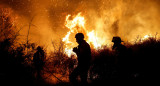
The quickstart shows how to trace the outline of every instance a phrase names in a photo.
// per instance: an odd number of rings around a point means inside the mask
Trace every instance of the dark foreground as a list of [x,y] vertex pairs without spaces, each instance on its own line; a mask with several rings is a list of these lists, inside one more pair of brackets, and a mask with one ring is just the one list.
[[[151,38],[143,42],[134,44],[135,45],[126,45],[127,47],[129,52],[127,58],[122,61],[124,68],[122,69],[117,69],[116,61],[116,57],[115,53],[111,50],[107,48],[97,51],[92,51],[92,58],[93,58],[90,70],[89,71],[89,76],[88,85],[86,86],[103,86],[110,85],[110,86],[127,84],[128,86],[132,85],[147,84],[151,84],[153,85],[159,83],[159,78],[160,73],[159,68],[160,58],[159,60],[160,54],[159,55],[160,45],[160,40],[158,40],[154,38]],[[24,60],[20,60],[19,61],[18,56],[23,58],[24,55],[20,55],[22,54],[17,51],[14,53],[12,53],[8,51],[3,50],[2,46],[1,48],[0,73],[0,82],[2,86],[13,86],[11,85],[18,86],[74,86],[70,83],[66,82],[62,82],[54,84],[49,83],[47,82],[43,79],[36,79],[34,75],[34,68],[29,63],[29,61],[27,65],[24,65]],[[58,62],[62,62],[64,61],[64,64],[60,64],[52,65],[50,66],[54,66],[50,69],[54,69],[58,68],[63,69],[63,68],[67,63],[66,64],[64,60],[57,61]],[[120,74],[119,74],[118,70],[122,70],[123,71],[122,75]],[[81,83],[79,83],[75,86],[81,86]],[[61,71],[66,73],[65,69]],[[66,62],[72,62],[67,60]],[[4,58],[4,57],[8,57],[9,58]],[[123,73],[124,74],[126,75],[124,77]],[[55,63],[54,60],[53,63]],[[61,65],[63,66],[58,66]]]

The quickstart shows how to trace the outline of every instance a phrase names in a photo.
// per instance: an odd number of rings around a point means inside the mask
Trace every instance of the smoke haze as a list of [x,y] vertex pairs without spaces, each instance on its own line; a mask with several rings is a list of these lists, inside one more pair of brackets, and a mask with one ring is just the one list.
[[[135,40],[138,35],[142,37],[149,34],[155,35],[157,33],[155,32],[160,33],[160,16],[159,18],[160,12],[160,1],[158,0],[1,0],[0,3],[0,8],[11,8],[14,14],[18,15],[18,19],[17,26],[21,27],[25,27],[22,29],[20,33],[22,34],[21,40],[25,41],[28,29],[28,25],[30,22],[34,25],[31,28],[29,37],[30,41],[44,45],[47,47],[50,47],[53,40],[58,40],[64,37],[66,34],[68,30],[64,25],[65,19],[68,14],[75,15],[77,15],[80,11],[84,17],[86,21],[85,27],[90,31],[95,30],[98,37],[102,38],[101,44],[105,44],[110,43],[113,36],[118,36],[122,37],[123,40],[131,42]],[[33,21],[32,22],[30,21],[33,17]]]

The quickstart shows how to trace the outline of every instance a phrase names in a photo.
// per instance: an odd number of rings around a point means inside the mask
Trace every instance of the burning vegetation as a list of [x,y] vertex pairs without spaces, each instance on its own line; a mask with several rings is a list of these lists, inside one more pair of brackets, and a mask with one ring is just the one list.
[[[38,5],[44,2],[42,1],[36,4],[36,0],[29,0],[22,3],[35,6],[35,8],[26,6],[27,8],[25,12],[20,9],[22,4],[17,0],[13,0],[9,3],[7,1],[3,0],[0,3],[0,65],[1,69],[0,74],[0,80],[3,81],[11,82],[16,85],[20,82],[24,83],[26,86],[31,85],[42,85],[44,86],[50,84],[61,85],[70,85],[69,80],[69,75],[77,65],[77,58],[76,54],[72,51],[77,45],[75,38],[75,33],[83,33],[87,42],[91,47],[92,59],[90,68],[88,72],[88,79],[89,85],[97,85],[102,84],[104,85],[113,84],[113,82],[123,82],[120,77],[119,70],[117,64],[118,59],[116,51],[112,49],[113,44],[111,40],[113,36],[120,36],[123,40],[122,44],[128,49],[126,53],[127,59],[122,61],[126,66],[127,75],[125,77],[130,81],[136,83],[147,83],[142,81],[156,80],[159,72],[158,67],[160,43],[159,30],[159,4],[159,0],[152,1],[146,0],[146,5],[141,6],[144,1],[120,0],[95,0],[91,1],[87,0],[69,2],[69,0],[63,0],[58,2],[57,0],[48,0],[42,6]],[[39,45],[43,51],[43,64],[41,69],[37,69],[34,61],[35,53],[38,51],[37,48]],[[77,9],[69,9],[74,5],[78,5]],[[32,16],[37,13],[41,15],[39,15],[34,17]],[[39,10],[39,8],[44,8],[44,10]],[[12,4],[16,2],[17,6]],[[148,6],[153,6],[149,9]],[[68,4],[63,5],[64,2]],[[150,13],[146,13],[147,10]],[[16,7],[19,6],[19,9]],[[62,8],[62,10],[58,9]],[[29,20],[29,24],[27,23]]]
[[91,46],[92,44],[92,48],[99,49],[97,48],[101,48],[102,44],[98,43],[104,41],[100,39],[96,34],[94,30],[90,31],[86,29],[85,24],[85,19],[82,15],[81,17],[81,13],[79,13],[71,20],[69,20],[69,19],[71,15],[67,15],[66,17],[66,21],[65,25],[69,30],[66,35],[62,40],[65,44],[66,46],[65,51],[68,55],[70,58],[71,54],[73,54],[72,50],[73,46],[76,46],[76,43],[71,41],[70,37],[73,33],[75,35],[77,33],[84,33],[87,41]]

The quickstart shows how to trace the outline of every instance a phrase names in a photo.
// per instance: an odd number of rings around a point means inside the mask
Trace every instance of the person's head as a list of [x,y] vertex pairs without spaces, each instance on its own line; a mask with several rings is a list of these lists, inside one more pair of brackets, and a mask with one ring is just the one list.
[[83,33],[78,33],[75,35],[76,41],[79,45],[84,39],[84,37]]
[[116,36],[112,38],[112,42],[115,44],[121,44],[121,42],[123,42],[120,37]]
[[42,49],[41,45],[40,47],[39,45],[37,48],[38,51],[41,51]]

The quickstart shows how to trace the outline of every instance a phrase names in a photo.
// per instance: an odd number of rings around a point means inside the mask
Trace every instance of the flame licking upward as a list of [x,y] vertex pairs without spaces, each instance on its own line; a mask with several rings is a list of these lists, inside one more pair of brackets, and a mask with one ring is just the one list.
[[[76,46],[76,45],[75,41],[71,41],[70,36],[72,35],[70,34],[75,34],[80,32],[84,34],[85,38],[85,39],[91,46],[91,48],[97,49],[102,48],[102,45],[106,45],[105,42],[106,40],[102,38],[101,33],[97,33],[96,30],[92,29],[90,32],[88,29],[86,29],[85,25],[86,21],[85,23],[85,18],[80,14],[82,13],[78,13],[75,17],[73,17],[70,15],[68,15],[66,16],[65,25],[69,30],[65,36],[62,40],[64,42],[65,46],[65,52],[69,57],[73,54],[74,54],[72,50],[72,48]],[[142,39],[143,42],[144,40],[150,38],[148,37],[153,37],[150,35],[145,35]],[[70,18],[72,17],[73,19]],[[109,43],[108,44],[109,46]]]
[[73,54],[75,53],[72,52],[72,48],[76,46],[76,44],[69,39],[70,35],[74,33],[75,34],[80,32],[84,34],[87,39],[86,40],[88,43],[93,45],[93,49],[94,48],[98,49],[96,48],[101,47],[101,43],[100,45],[97,40],[99,39],[96,35],[94,30],[90,31],[90,32],[86,29],[85,24],[85,19],[82,15],[81,17],[81,13],[78,13],[72,20],[68,19],[72,16],[71,15],[67,15],[66,18],[65,25],[69,30],[66,35],[62,40],[65,44],[65,52],[69,57]]
[[88,41],[90,43],[92,43],[93,47],[97,49],[97,48],[101,47],[101,44],[98,43],[98,38],[95,34],[95,31],[93,30],[87,34],[88,38],[87,42]]
[[[84,29],[85,31],[85,26],[84,28],[85,22],[84,17],[81,16],[81,12],[80,14],[79,12],[73,20],[69,20],[69,18],[71,15],[66,16],[66,19],[65,26],[70,29],[70,32],[74,33],[74,32],[78,33],[79,32]],[[80,29],[77,28],[77,26],[80,28]],[[80,31],[78,31],[79,29]]]
[[[72,33],[76,33],[81,32],[79,31],[84,29],[85,20],[84,22],[84,17],[81,16],[81,13],[77,14],[79,15],[76,15],[75,19],[74,17],[73,20],[69,20],[69,19],[71,15],[67,15],[66,18],[65,25],[69,30],[66,35],[62,40],[65,44],[65,51],[66,53],[70,58],[71,54],[74,54],[72,51],[73,46],[75,46],[74,42],[71,42],[69,38],[71,34]],[[79,30],[78,28],[79,26]]]

